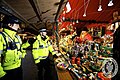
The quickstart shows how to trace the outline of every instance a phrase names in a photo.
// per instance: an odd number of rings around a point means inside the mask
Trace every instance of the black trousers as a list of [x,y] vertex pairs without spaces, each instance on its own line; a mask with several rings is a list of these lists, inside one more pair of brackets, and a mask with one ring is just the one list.
[[41,80],[58,80],[58,76],[57,73],[54,62],[52,58],[50,58],[50,55],[48,58],[40,61],[41,62],[37,64],[38,70],[38,79]]
[[23,74],[22,67],[20,67],[15,69],[9,70],[4,71],[6,72],[6,75],[1,78],[0,79],[1,80],[23,80]]

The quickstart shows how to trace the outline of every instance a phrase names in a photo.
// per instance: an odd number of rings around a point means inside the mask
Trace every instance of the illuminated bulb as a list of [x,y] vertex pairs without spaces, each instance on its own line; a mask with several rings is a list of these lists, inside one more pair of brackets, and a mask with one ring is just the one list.
[[57,22],[60,22],[58,19]]
[[73,22],[73,26],[75,23],[76,22]]
[[86,17],[86,13],[84,13],[83,17]]
[[113,6],[113,4],[112,0],[111,0],[108,5],[109,6]]
[[65,20],[65,17],[61,18],[64,20]]
[[64,14],[67,12],[63,11],[63,15]]
[[103,6],[99,5],[98,11],[102,11],[102,7]]
[[76,22],[77,23],[79,23],[78,19]]
[[71,22],[70,25],[72,25]]

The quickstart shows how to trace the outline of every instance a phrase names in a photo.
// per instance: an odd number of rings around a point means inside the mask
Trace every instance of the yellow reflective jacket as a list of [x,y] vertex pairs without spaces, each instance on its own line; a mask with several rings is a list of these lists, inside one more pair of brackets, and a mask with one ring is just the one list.
[[[4,70],[9,70],[14,69],[20,67],[21,63],[21,58],[23,58],[24,57],[26,52],[25,53],[25,49],[24,51],[23,48],[27,48],[29,45],[29,43],[26,43],[22,45],[22,42],[20,36],[16,35],[16,32],[11,30],[5,29],[4,28],[4,32],[3,31],[1,35],[0,33],[0,78],[4,76],[6,73],[5,74]],[[16,48],[11,50],[9,44],[12,40],[14,41],[17,47]],[[4,34],[4,37],[3,35]]]
[[50,51],[51,52],[53,56],[55,53],[54,49],[53,49],[52,45],[49,40],[49,38],[47,35],[47,39],[45,41],[41,39],[41,36],[39,35],[38,34],[37,39],[33,44],[33,48],[32,51],[33,57],[35,61],[35,63],[39,63],[40,61],[40,59],[46,59],[48,56]]

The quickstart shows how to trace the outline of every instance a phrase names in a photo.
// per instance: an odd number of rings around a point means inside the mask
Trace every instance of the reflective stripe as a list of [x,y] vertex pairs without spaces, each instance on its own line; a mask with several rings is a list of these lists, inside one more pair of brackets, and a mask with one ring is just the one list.
[[40,49],[38,48],[31,48],[34,49]]
[[20,41],[15,43],[19,43],[22,44],[22,40],[21,40],[20,36],[16,35],[14,36]]
[[[9,46],[7,49],[8,50],[12,50]],[[14,50],[17,49],[16,47]]]
[[43,49],[44,48],[48,48],[48,46],[39,45],[41,46],[38,47]]
[[39,46],[39,48],[31,48],[34,49],[39,49],[48,48],[48,46],[42,47],[44,46]]
[[17,44],[21,42],[15,42]]
[[0,56],[3,52],[3,50],[0,50]]
[[40,56],[34,60],[39,60],[37,59],[44,58],[45,59],[49,56]]

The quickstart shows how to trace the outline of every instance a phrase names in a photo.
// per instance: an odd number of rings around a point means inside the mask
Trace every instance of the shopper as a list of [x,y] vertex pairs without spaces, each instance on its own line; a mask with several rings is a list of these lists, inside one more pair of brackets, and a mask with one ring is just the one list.
[[52,57],[53,57],[54,54],[55,56],[55,52],[49,40],[49,37],[47,35],[47,30],[44,28],[43,28],[38,31],[40,32],[38,36],[37,35],[37,39],[33,44],[33,48],[32,52],[34,59],[36,66],[37,64],[38,70],[38,76],[39,80],[58,80],[57,72],[56,71],[54,61]]
[[81,30],[80,38],[80,42],[90,41],[94,40],[93,39],[90,33],[88,33],[88,29],[85,27],[84,26]]
[[3,28],[3,32],[0,33],[0,80],[23,80],[23,76],[22,78],[23,73],[22,72],[21,59],[24,58],[25,53],[25,49],[24,51],[23,48],[27,48],[29,45],[28,43],[22,44],[22,40],[21,40],[20,36],[17,35],[17,32],[19,28],[20,30],[20,25],[19,27],[20,21],[18,19],[12,16],[5,16],[3,19],[3,26],[2,26]]
[[116,75],[115,74],[115,78],[114,76],[112,80],[119,80],[120,78],[120,59],[119,61],[120,57],[120,24],[119,26],[116,30],[114,34],[113,45],[113,58],[117,61],[118,67],[118,71]]

